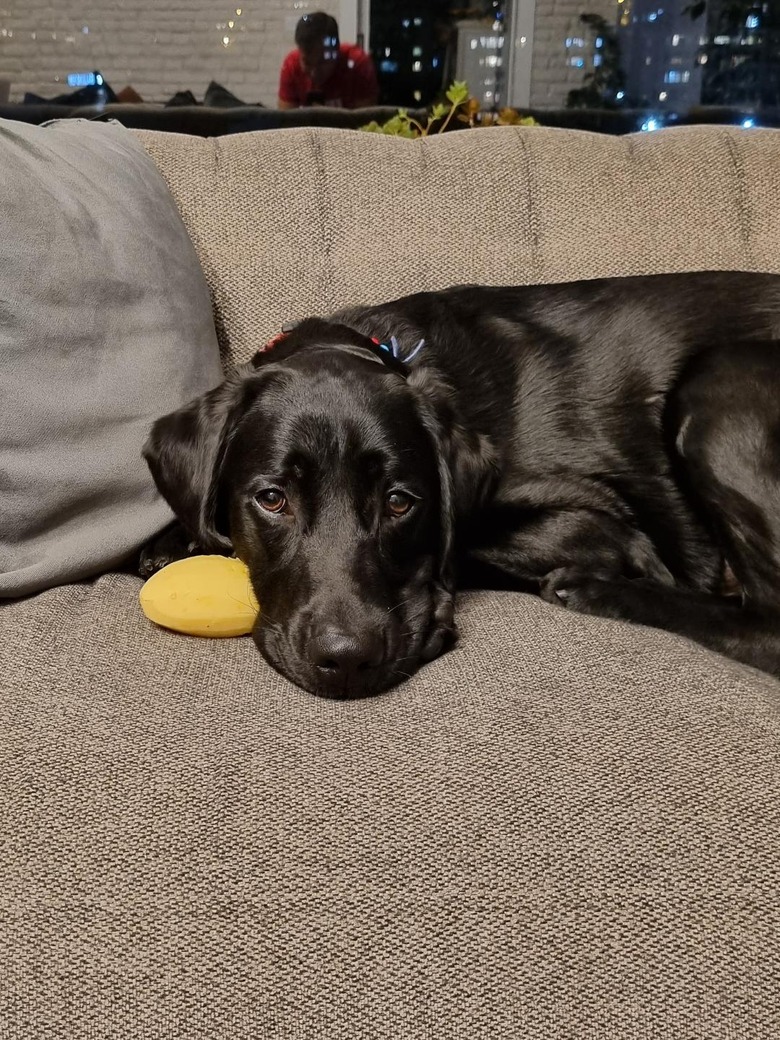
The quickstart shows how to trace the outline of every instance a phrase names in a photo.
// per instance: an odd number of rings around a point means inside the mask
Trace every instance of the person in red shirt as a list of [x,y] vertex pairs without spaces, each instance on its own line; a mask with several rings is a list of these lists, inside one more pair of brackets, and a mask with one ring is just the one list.
[[338,24],[333,17],[323,12],[316,12],[302,17],[296,26],[295,35],[296,49],[290,52],[284,60],[280,75],[278,106],[282,109],[313,105],[321,105],[354,109],[375,105],[378,99],[378,86],[375,70],[370,56],[357,46],[339,43]]

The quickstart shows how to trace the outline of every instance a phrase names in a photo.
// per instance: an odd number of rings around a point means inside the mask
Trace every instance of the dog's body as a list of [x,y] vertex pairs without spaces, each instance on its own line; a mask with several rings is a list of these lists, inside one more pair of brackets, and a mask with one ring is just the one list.
[[[254,638],[270,662],[303,687],[333,695],[370,693],[385,688],[441,652],[453,639],[452,605],[455,582],[519,588],[583,611],[666,628],[780,676],[780,276],[723,273],[648,277],[505,289],[462,287],[308,320],[201,401],[157,422],[146,451],[156,482],[193,538],[207,551],[235,551],[248,563],[263,611]],[[408,367],[370,339],[400,344],[401,358],[425,341]],[[736,575],[740,596],[723,596],[725,573]]]

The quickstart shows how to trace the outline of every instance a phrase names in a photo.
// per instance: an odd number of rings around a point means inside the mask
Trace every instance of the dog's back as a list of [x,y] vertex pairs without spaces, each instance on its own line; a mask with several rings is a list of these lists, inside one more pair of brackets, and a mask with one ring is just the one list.
[[780,276],[737,272],[705,272],[688,274],[606,279],[554,285],[511,287],[460,286],[439,292],[417,294],[378,307],[356,309],[338,316],[349,324],[415,343],[424,337],[426,345],[414,362],[416,369],[428,369],[430,381],[446,385],[458,423],[487,440],[494,451],[499,472],[490,496],[493,503],[564,501],[575,492],[571,480],[579,480],[603,497],[616,495],[661,550],[678,578],[700,587],[713,588],[721,571],[720,556],[685,487],[674,459],[674,433],[667,425],[669,396],[692,360],[703,352],[726,343],[739,353],[741,343],[780,339]]

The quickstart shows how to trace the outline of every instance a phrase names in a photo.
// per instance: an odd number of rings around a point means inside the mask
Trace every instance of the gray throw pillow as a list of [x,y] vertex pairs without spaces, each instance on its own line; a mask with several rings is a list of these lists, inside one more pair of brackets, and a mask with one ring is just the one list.
[[0,119],[0,597],[16,597],[97,574],[121,563],[173,519],[155,488],[140,451],[153,420],[220,383],[221,373],[208,289],[195,252],[163,178],[136,138],[121,126],[68,119],[40,127]]

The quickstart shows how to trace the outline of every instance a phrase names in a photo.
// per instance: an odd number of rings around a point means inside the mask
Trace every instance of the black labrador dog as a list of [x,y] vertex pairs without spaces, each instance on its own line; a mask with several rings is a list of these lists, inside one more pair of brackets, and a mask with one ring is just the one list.
[[745,273],[696,273],[513,288],[459,287],[299,322],[213,391],[155,424],[144,452],[158,487],[201,552],[235,553],[248,564],[262,610],[253,637],[268,663],[308,691],[335,697],[362,696],[391,687],[454,644],[453,593],[459,585],[513,588],[537,593],[554,605],[671,630],[772,674],[780,675],[780,277]]

